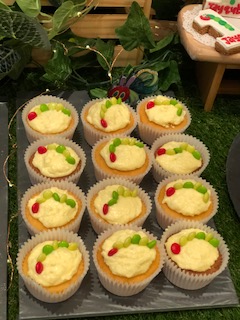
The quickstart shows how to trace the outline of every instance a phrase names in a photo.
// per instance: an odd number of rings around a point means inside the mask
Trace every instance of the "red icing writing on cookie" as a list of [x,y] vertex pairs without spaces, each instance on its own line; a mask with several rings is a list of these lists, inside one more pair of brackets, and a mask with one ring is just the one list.
[[238,0],[211,0],[209,1],[207,0],[203,2],[203,9],[211,9],[223,16],[228,17],[240,18],[240,1]]
[[195,30],[202,34],[209,33],[216,38],[215,49],[221,53],[226,54],[232,54],[240,52],[240,30],[235,26],[225,19],[218,13],[210,9],[201,10],[197,16],[193,20],[193,26]]

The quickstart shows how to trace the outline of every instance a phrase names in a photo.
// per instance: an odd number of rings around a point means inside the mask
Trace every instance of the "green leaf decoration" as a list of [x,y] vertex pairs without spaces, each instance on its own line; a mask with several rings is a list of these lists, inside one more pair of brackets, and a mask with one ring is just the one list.
[[52,6],[57,7],[58,7],[65,1],[63,0],[49,0],[49,2]]
[[[113,59],[115,43],[114,41],[110,40],[106,42],[100,39],[97,39],[96,46],[97,51],[101,52],[101,56],[100,54],[97,54],[97,60],[104,70],[109,70],[109,65],[110,67]],[[104,55],[104,59],[103,57]]]
[[171,85],[175,83],[176,84],[180,83],[180,78],[177,61],[172,60],[171,61],[165,62],[162,63],[166,66],[165,67],[163,72],[159,72],[159,89],[163,91],[167,91]]
[[32,17],[37,17],[41,10],[41,4],[40,0],[33,0],[29,1],[23,0],[16,0],[16,2],[20,8],[27,16]]
[[134,49],[142,46],[148,49],[154,48],[155,44],[153,34],[150,26],[149,21],[145,16],[141,8],[138,3],[134,1],[131,5],[127,20],[123,26],[119,27],[115,30],[121,44],[125,50],[130,51]]
[[47,49],[50,49],[50,43],[48,39],[47,34],[40,24],[36,19],[27,16],[23,13],[10,11],[0,9],[0,36],[3,36],[7,38],[17,39],[23,43],[29,45],[33,47],[39,47]]
[[[76,4],[75,5],[73,1],[65,1],[67,2],[63,2],[61,6],[54,12],[52,19],[52,28],[49,33],[49,38],[51,39],[57,35],[61,32],[66,31],[69,27],[72,24],[78,20],[79,18],[84,16],[87,12],[91,10],[92,6],[89,6],[86,10],[85,8],[86,0],[79,4]],[[79,16],[80,11],[82,14]]]
[[[18,79],[21,73],[27,64],[28,63],[30,62],[31,58],[32,47],[25,45],[21,46],[17,45],[15,48],[15,52],[17,52],[20,56],[20,60],[15,63],[12,69],[9,73],[8,75],[10,78],[15,80]],[[14,42],[14,40],[11,40],[11,42]],[[17,40],[16,44],[18,42]]]
[[107,97],[107,90],[106,90],[99,88],[95,88],[90,90],[90,95],[94,98],[98,98],[102,99]]
[[11,10],[10,6],[7,5],[0,0],[0,9],[4,9],[10,11],[11,11]]
[[19,53],[14,50],[14,49],[1,46],[0,47],[0,79],[3,79],[13,68],[15,64],[21,60],[21,57]]
[[54,52],[53,56],[47,63],[44,68],[45,72],[44,76],[43,74],[43,79],[49,82],[55,83],[54,84],[58,87],[59,87],[64,84],[71,74],[72,70],[71,66],[71,62],[70,58],[66,55],[65,54],[63,46],[60,43],[56,42],[54,46],[53,51]]
[[150,49],[150,51],[151,53],[161,50],[169,45],[173,41],[174,37],[174,33],[173,33],[171,34],[170,34],[162,39],[157,43],[153,49]]

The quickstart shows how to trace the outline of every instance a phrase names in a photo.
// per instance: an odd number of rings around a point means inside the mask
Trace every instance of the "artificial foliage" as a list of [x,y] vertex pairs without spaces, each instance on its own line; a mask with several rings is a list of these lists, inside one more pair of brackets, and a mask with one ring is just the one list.
[[[158,90],[166,91],[173,85],[180,86],[179,66],[183,60],[178,35],[173,33],[160,40],[155,41],[149,22],[138,3],[133,1],[129,11],[127,19],[124,24],[114,30],[119,40],[90,39],[78,37],[71,30],[71,26],[97,6],[97,1],[91,1],[88,5],[86,1],[51,1],[55,11],[51,14],[44,12],[39,0],[31,1],[31,5],[26,5],[26,1],[18,0],[11,6],[7,6],[0,0],[0,79],[19,79],[25,67],[35,64],[39,67],[38,77],[50,87],[61,88],[72,83],[77,89],[85,87],[85,89],[99,87],[102,94],[118,82],[121,76],[132,77],[140,68],[149,69],[158,73]],[[123,68],[115,68],[114,49],[117,44],[121,45],[127,52],[137,48],[144,50],[144,56],[142,62],[137,66],[127,65]],[[44,66],[40,66],[33,59],[31,53],[33,48],[40,48],[50,52],[50,58]],[[97,78],[87,75],[93,71],[97,74],[102,72],[103,76],[102,82],[95,85],[95,79],[93,83],[91,78]],[[90,67],[89,72],[85,70]]]

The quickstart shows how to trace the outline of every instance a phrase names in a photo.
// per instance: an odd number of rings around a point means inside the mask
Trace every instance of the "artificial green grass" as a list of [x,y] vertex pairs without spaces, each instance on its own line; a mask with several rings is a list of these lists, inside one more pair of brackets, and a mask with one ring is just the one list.
[[[189,108],[192,116],[192,122],[186,133],[190,134],[200,139],[209,149],[211,156],[210,163],[201,176],[210,182],[217,191],[219,196],[219,209],[214,219],[218,231],[222,235],[230,249],[230,255],[229,268],[238,296],[240,295],[240,270],[239,233],[240,221],[233,207],[228,193],[226,181],[226,162],[229,149],[235,136],[239,133],[240,125],[240,96],[218,96],[215,102],[213,110],[209,113],[204,112],[191,64],[182,73],[182,90],[176,92],[176,97],[185,102]],[[227,307],[214,309],[181,311],[157,313],[110,316],[100,317],[104,320],[130,320],[141,319],[150,320],[154,319],[163,320],[180,320],[201,319],[205,320],[210,319],[240,319],[240,309],[237,307],[231,308]],[[13,217],[17,211],[17,177],[16,172],[17,162],[16,153],[10,157],[8,164],[9,172],[9,179],[13,182],[15,186],[9,188],[9,218]],[[18,318],[18,275],[15,266],[15,271],[13,281],[8,292],[8,316],[9,320]],[[17,219],[15,218],[11,224],[10,232],[11,256],[15,265],[18,246],[18,232]],[[9,98],[9,121],[15,112],[15,98],[12,94],[8,94]],[[12,147],[16,142],[16,125],[14,120],[11,130],[13,140],[9,141],[9,152],[11,152]],[[13,85],[16,90],[21,87],[20,83],[15,82]],[[6,92],[12,92],[9,88]],[[11,270],[9,266],[9,277]],[[30,90],[35,89],[32,86]]]

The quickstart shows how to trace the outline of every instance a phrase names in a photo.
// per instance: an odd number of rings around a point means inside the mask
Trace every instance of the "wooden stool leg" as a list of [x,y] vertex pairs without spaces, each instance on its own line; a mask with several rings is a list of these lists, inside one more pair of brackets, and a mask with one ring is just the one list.
[[197,76],[199,88],[204,102],[204,110],[208,112],[211,111],[212,107],[220,86],[226,67],[226,65],[224,64],[209,62],[197,62]]

